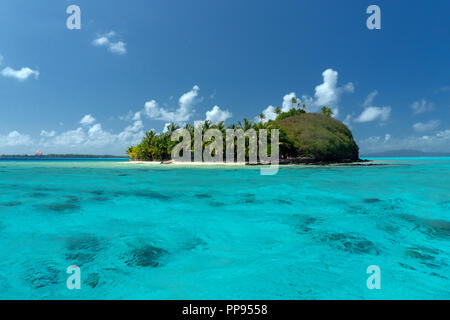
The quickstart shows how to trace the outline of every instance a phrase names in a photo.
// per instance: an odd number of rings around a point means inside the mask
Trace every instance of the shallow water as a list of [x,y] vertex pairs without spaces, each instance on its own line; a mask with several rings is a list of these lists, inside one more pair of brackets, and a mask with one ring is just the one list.
[[[188,168],[130,164],[119,161],[0,161],[0,299],[419,299],[450,299],[450,158],[406,159],[382,159],[388,166],[354,167],[282,167],[276,176],[261,176],[258,167]],[[68,290],[66,286],[66,268],[71,265],[81,266],[82,290]],[[369,290],[366,285],[368,265],[378,265],[381,270],[381,290]]]

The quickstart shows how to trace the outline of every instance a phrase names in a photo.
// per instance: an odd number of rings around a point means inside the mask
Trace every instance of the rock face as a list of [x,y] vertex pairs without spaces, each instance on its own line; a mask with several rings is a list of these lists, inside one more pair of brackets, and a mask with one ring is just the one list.
[[274,124],[279,125],[293,142],[297,152],[297,157],[310,158],[317,162],[346,162],[359,161],[359,148],[353,138],[351,131],[341,122],[330,117],[324,115],[312,113],[305,113],[296,115],[280,120],[274,121]]

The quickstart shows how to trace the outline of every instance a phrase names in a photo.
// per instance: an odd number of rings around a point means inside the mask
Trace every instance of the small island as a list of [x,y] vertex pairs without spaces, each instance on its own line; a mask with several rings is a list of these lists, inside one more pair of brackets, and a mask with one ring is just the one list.
[[[265,115],[261,114],[258,122],[245,119],[229,126],[222,122],[214,124],[207,120],[201,124],[203,133],[210,129],[217,129],[222,132],[224,137],[227,129],[241,129],[245,132],[250,129],[254,129],[259,136],[260,129],[279,129],[279,144],[280,164],[311,164],[315,165],[362,162],[359,156],[359,148],[356,143],[351,132],[346,125],[332,117],[333,113],[329,107],[323,107],[320,113],[306,113],[306,105],[301,105],[293,100],[293,105],[298,106],[286,112],[282,112],[280,107],[276,108],[275,112],[277,116],[275,120],[264,121]],[[148,131],[140,144],[128,148],[127,153],[132,161],[141,161],[170,163],[172,150],[177,143],[171,140],[172,133],[181,128],[172,122],[161,135],[153,131]],[[187,124],[184,128],[194,137],[194,125]],[[248,137],[245,149],[245,158],[248,163]],[[270,154],[270,138],[268,138],[268,149]],[[202,144],[203,149],[207,146],[208,142]]]

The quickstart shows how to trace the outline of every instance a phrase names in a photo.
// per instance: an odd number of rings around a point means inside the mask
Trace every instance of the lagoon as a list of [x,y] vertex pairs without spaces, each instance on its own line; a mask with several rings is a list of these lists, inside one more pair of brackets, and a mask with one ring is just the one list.
[[[0,299],[450,299],[450,158],[384,158],[375,160],[388,166],[281,166],[277,176],[261,176],[259,166],[184,167],[134,164],[118,159],[110,160],[51,159],[40,161],[0,161]],[[81,266],[81,290],[68,290],[66,286],[66,268],[71,265]],[[381,269],[381,290],[368,290],[366,268],[375,264]]]

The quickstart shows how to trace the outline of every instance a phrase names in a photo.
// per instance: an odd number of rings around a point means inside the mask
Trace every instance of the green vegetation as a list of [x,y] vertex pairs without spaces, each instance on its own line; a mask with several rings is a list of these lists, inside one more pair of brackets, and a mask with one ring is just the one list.
[[329,117],[333,117],[331,116],[335,114],[334,113],[330,108],[324,106],[323,108],[322,106],[321,113],[321,114]]
[[353,138],[351,131],[341,122],[332,118],[328,115],[309,113],[303,113],[294,115],[289,117],[283,117],[283,113],[273,122],[282,128],[290,139],[294,142],[294,146],[299,155],[312,157],[317,161],[333,162],[348,161],[355,161],[359,160],[359,149]]
[[[269,133],[268,142],[268,149],[269,155],[271,150],[270,141],[270,129],[279,129],[279,145],[282,162],[293,163],[302,162],[294,160],[304,159],[308,162],[330,162],[353,161],[359,160],[359,150],[353,138],[351,131],[341,122],[332,118],[333,113],[330,108],[325,107],[321,109],[322,114],[306,113],[306,105],[300,105],[294,97],[292,101],[293,109],[283,113],[280,107],[275,108],[276,120],[263,123],[265,117],[264,113],[259,115],[260,122],[256,122],[245,119],[241,122],[228,126],[223,122],[214,125],[209,121],[205,121],[202,125],[203,134],[209,129],[217,129],[222,132],[224,148],[226,144],[226,129],[241,129],[245,132],[250,129],[254,129],[259,137],[259,130],[267,129]],[[156,161],[170,160],[172,148],[179,143],[171,141],[171,134],[181,127],[172,124],[167,127],[165,133],[157,134],[153,131],[147,132],[141,143],[136,146],[129,147],[127,152],[131,160]],[[190,131],[193,151],[194,129],[193,125],[187,124],[184,128]],[[246,161],[248,161],[248,137],[245,151],[246,155]],[[203,151],[210,142],[205,140],[202,145]]]
[[[163,134],[157,134],[153,131],[147,132],[141,143],[136,146],[132,146],[127,149],[127,153],[132,160],[153,161],[160,161],[169,160],[171,156],[171,152],[173,148],[178,142],[171,141],[171,134],[181,127],[171,123]],[[286,134],[281,127],[270,121],[268,123],[256,122],[245,119],[242,121],[227,127],[223,121],[214,125],[209,121],[205,121],[202,125],[202,135],[209,129],[217,129],[222,133],[223,139],[224,153],[226,144],[226,129],[241,129],[245,132],[250,129],[254,129],[259,138],[259,130],[264,129],[268,129],[268,152],[270,156],[271,148],[270,144],[271,138],[270,133],[272,129],[279,129],[279,142],[280,154],[288,154],[292,156],[296,154],[294,147],[294,143]],[[189,131],[191,136],[192,150],[194,150],[194,127],[188,123],[184,128]],[[249,138],[246,136],[246,146],[245,150],[246,158],[248,162],[249,148]],[[202,149],[204,150],[206,146],[212,142],[203,140]],[[237,151],[237,147],[235,145],[235,155]]]

